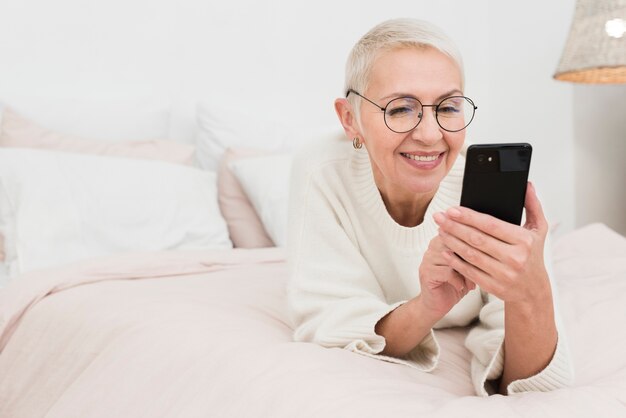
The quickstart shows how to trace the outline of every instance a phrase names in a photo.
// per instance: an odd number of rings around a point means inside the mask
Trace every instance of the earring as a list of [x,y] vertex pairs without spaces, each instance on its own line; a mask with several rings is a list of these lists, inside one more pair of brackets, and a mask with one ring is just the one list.
[[363,144],[360,142],[358,137],[355,137],[353,140],[353,148],[359,150],[357,149],[361,149]]

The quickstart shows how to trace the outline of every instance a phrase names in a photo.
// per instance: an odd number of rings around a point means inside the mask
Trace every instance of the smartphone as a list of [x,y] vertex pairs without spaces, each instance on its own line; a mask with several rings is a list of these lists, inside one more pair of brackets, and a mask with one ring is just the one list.
[[467,151],[461,199],[460,205],[480,212],[488,214],[510,223],[520,225],[523,211],[532,151],[531,145],[527,143],[512,143],[508,144],[481,144],[471,145]]

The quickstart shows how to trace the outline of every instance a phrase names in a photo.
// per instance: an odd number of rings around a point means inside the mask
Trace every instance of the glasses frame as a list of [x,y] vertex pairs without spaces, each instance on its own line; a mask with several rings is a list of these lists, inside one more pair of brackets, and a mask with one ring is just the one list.
[[[412,128],[405,131],[397,131],[391,128],[387,122],[386,117],[387,116],[386,111],[390,103],[396,100],[405,98],[406,99],[411,99],[415,100],[420,104],[422,108],[429,107],[434,108],[435,117],[436,121],[440,128],[448,132],[458,132],[466,129],[473,120],[475,115],[475,112],[478,108],[473,101],[473,100],[468,97],[460,95],[445,97],[437,104],[433,104],[425,105],[418,99],[414,97],[408,96],[397,97],[392,99],[383,107],[354,90],[349,88],[346,93],[346,99],[350,93],[353,93],[377,107],[382,111],[385,124],[392,132],[399,133],[406,133],[412,131],[419,125],[423,118],[423,112],[419,116],[417,123]],[[452,98],[464,98],[470,103],[473,108],[472,117],[463,128],[456,130],[450,130],[443,127],[439,121],[438,116],[438,108],[443,102]]]

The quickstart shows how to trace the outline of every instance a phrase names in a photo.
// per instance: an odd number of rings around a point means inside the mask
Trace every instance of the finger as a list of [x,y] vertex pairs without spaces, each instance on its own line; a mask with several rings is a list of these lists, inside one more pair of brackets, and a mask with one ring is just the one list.
[[[490,215],[485,214],[460,206],[456,206],[448,209],[443,215],[454,221],[470,226],[503,242],[511,244],[515,244],[515,238],[519,233],[519,226],[503,221]],[[438,217],[434,217],[436,222]]]
[[462,292],[464,288],[467,288],[464,278],[457,272],[455,271],[447,265],[444,267],[436,267],[431,269],[429,274],[430,278],[427,283],[431,283],[432,286],[428,285],[429,288],[438,287],[442,285],[447,283],[454,287],[457,292]]
[[439,286],[449,281],[449,276],[451,275],[452,269],[447,265],[445,266],[437,266],[429,270],[428,278],[428,282],[434,284],[435,286]]
[[448,283],[454,287],[457,292],[462,293],[467,289],[464,278],[457,272],[449,268],[450,272],[449,270],[450,275],[449,276]]
[[443,255],[443,252],[450,250],[442,244],[441,249],[435,251],[431,251],[431,253],[424,257],[424,260],[436,267],[449,267],[446,260]]
[[471,281],[487,292],[495,295],[499,295],[501,290],[500,285],[496,279],[487,275],[487,274],[476,267],[466,262],[455,254],[451,252],[446,252],[445,256],[450,266],[467,280]]
[[447,247],[454,253],[461,257],[466,262],[474,266],[492,276],[496,277],[501,273],[503,266],[501,262],[480,250],[473,247],[455,236],[440,230],[440,236]]
[[468,279],[463,276],[461,276],[465,282],[465,286],[468,291],[474,290],[477,287],[475,283]]
[[440,220],[440,232],[446,233],[454,236],[461,240],[469,246],[478,250],[501,262],[506,259],[511,250],[511,245],[500,240],[475,228],[462,223],[457,222],[444,216],[438,217]]
[[526,219],[524,226],[524,228],[531,230],[538,230],[542,232],[547,231],[548,224],[543,211],[542,206],[537,196],[534,186],[531,182],[528,182],[525,199]]

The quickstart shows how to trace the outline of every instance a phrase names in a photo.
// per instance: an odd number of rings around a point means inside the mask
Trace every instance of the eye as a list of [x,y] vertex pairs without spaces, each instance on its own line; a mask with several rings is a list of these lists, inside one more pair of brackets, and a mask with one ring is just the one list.
[[415,112],[415,109],[407,106],[401,106],[403,107],[399,107],[389,108],[387,110],[387,115],[391,117],[400,117],[409,115]]
[[461,98],[449,98],[442,101],[437,108],[437,112],[442,115],[453,116],[459,114],[463,112],[463,105],[464,100]]
[[438,108],[438,112],[441,113],[448,113],[450,114],[457,113],[461,112],[459,111],[461,110],[453,106],[447,105],[445,106],[441,106]]
[[411,117],[418,113],[421,106],[417,101],[411,98],[397,98],[388,103],[386,110],[387,117],[394,118]]

